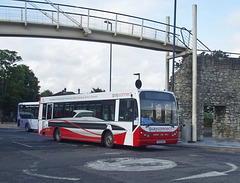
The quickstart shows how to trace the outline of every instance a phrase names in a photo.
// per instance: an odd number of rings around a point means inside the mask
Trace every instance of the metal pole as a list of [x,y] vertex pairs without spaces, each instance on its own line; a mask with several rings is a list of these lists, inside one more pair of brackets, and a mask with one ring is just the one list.
[[[110,43],[110,86],[109,84],[110,88],[110,92],[111,90],[111,84],[112,70],[112,43]],[[112,31],[112,24],[113,23],[109,22],[111,26],[111,33]]]
[[192,141],[195,142],[197,141],[197,5],[193,5],[193,44],[192,61]]
[[27,1],[25,1],[25,26],[27,26]]
[[110,82],[109,87],[110,85],[109,89],[110,88],[109,90],[111,91],[111,84],[112,70],[112,43],[110,43]]
[[115,26],[115,31],[114,36],[118,35],[117,34],[117,28],[118,22],[117,24],[118,20],[118,15],[116,13]]
[[87,27],[89,31],[89,26],[90,22],[89,24],[90,18],[90,10],[88,8],[88,12],[87,23]]
[[142,19],[141,34],[140,41],[142,40],[143,36],[143,30],[144,20]]
[[177,0],[174,0],[174,24],[173,39],[173,54],[172,69],[172,92],[174,92],[174,73],[175,59],[175,44],[176,30],[176,8]]
[[[169,52],[166,52],[166,59],[165,74],[165,90],[168,91],[169,89],[169,59],[167,57],[169,56]],[[166,25],[167,23],[166,30],[166,37],[165,42],[168,43],[169,43],[169,37],[170,25],[169,27],[170,22],[170,18],[168,15],[166,18]]]
[[59,6],[57,6],[57,29],[59,29]]
[[[112,70],[112,43],[110,43],[110,74],[109,79],[110,77],[109,82],[109,90],[111,93],[111,84]],[[108,31],[108,26],[110,23],[110,27],[111,29],[110,29],[112,33],[112,24],[110,21],[106,20],[103,22],[107,24],[107,29]]]

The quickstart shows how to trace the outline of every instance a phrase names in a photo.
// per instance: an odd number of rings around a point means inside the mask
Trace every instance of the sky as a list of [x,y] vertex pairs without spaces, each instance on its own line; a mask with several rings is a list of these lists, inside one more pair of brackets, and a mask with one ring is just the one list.
[[[24,64],[30,67],[40,82],[40,92],[47,90],[57,93],[65,88],[76,93],[80,89],[82,93],[88,93],[94,88],[98,87],[109,92],[109,44],[83,41],[39,38],[7,37],[0,37],[0,49],[7,49],[16,51],[24,59],[17,64]],[[192,8],[193,4],[197,4],[197,37],[212,50],[221,50],[225,52],[229,52],[240,53],[240,0],[177,0],[177,16],[176,21],[178,27],[185,27],[190,30],[192,29]],[[142,89],[147,89],[164,90],[165,82],[165,52],[117,45],[113,44],[112,85],[112,91],[125,91],[134,89],[137,76],[133,75],[135,73],[141,73]],[[174,0],[76,0],[50,0],[53,2],[74,5],[84,7],[104,10],[126,14],[154,20],[162,22],[165,22],[166,16],[170,16],[170,23],[173,24],[174,6]],[[12,0],[4,0],[8,2]]]

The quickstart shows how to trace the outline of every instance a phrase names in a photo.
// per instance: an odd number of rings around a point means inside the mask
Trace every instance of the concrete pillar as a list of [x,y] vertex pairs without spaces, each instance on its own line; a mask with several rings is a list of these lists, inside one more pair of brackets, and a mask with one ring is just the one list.
[[[169,89],[169,62],[168,55],[169,57],[169,52],[166,52],[166,58],[165,73],[165,90],[168,91]],[[166,28],[166,34],[165,43],[169,43],[169,39],[170,25],[169,27],[170,23],[170,18],[168,15],[166,18],[166,25],[167,23]]]
[[193,40],[192,65],[192,141],[195,142],[197,141],[197,5],[193,5]]

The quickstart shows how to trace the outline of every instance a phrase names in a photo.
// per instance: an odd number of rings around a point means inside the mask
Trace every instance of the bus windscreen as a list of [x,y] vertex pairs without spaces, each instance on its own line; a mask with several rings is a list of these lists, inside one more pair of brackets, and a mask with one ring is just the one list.
[[174,125],[178,125],[177,105],[174,96],[170,93],[155,92],[151,92],[143,91],[145,92],[141,92],[140,96],[141,116],[141,125],[158,125],[163,126]]

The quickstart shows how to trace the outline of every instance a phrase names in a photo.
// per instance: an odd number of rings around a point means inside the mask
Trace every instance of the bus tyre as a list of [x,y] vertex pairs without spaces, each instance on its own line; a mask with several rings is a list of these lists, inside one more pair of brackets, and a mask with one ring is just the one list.
[[30,128],[28,122],[25,126],[25,130],[26,132],[30,132]]
[[62,139],[61,138],[61,132],[59,128],[56,128],[54,131],[53,137],[54,135],[54,140],[59,143],[60,143]]
[[105,133],[103,141],[105,147],[110,148],[112,148],[114,144],[114,141],[112,133],[109,131]]

